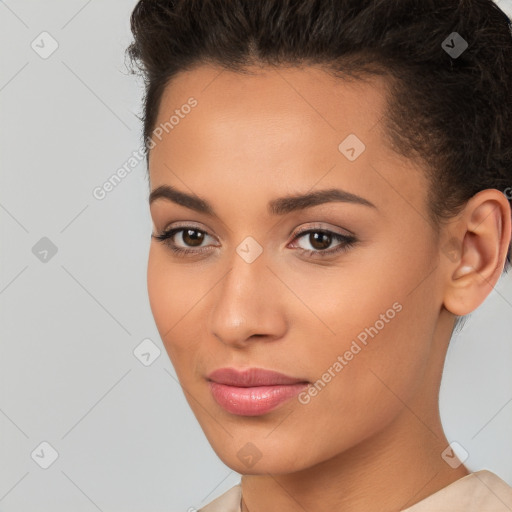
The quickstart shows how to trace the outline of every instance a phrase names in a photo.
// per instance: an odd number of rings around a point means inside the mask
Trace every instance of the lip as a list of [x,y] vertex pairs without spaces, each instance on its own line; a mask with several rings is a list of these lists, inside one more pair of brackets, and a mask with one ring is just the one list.
[[207,379],[217,383],[231,386],[242,387],[270,386],[281,385],[288,385],[307,382],[305,379],[294,378],[275,371],[258,368],[249,368],[245,370],[238,370],[234,368],[220,368],[210,373],[207,377]]
[[221,368],[210,373],[207,378],[213,397],[218,404],[227,411],[234,414],[249,416],[261,415],[271,411],[303,390],[310,383],[302,379],[294,378],[274,371],[257,368],[252,368],[242,371],[231,368]]

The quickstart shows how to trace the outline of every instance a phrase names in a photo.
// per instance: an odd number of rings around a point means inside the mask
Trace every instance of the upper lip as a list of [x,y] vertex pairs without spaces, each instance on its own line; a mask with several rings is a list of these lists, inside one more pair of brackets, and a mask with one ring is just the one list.
[[267,386],[270,385],[288,385],[308,382],[303,379],[294,378],[275,371],[268,370],[260,368],[251,368],[244,370],[238,370],[234,368],[220,368],[210,373],[206,378],[217,383],[233,386],[242,387]]

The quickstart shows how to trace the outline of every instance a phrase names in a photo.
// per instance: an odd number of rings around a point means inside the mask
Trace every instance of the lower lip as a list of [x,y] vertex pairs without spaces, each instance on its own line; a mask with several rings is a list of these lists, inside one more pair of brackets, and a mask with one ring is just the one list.
[[238,387],[221,384],[211,381],[209,381],[210,388],[213,396],[217,403],[227,411],[234,414],[249,416],[261,415],[271,411],[286,401],[295,396],[308,386],[308,383],[301,383],[290,385],[280,385],[249,387]]

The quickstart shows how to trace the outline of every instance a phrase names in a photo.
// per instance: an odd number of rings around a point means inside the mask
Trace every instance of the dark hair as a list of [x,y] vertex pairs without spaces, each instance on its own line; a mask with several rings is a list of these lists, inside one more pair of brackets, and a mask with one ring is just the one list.
[[[350,80],[380,75],[388,79],[388,105],[383,121],[388,142],[397,154],[420,161],[429,180],[429,219],[437,230],[440,222],[456,215],[470,198],[480,190],[494,188],[503,191],[512,201],[512,23],[492,0],[139,0],[131,15],[131,29],[135,39],[126,50],[131,60],[142,71],[146,87],[144,101],[144,147],[149,157],[147,145],[154,127],[164,89],[176,74],[203,64],[212,64],[231,71],[246,72],[250,65],[287,66],[318,65],[340,78]],[[468,44],[459,56],[449,52],[454,45]],[[511,265],[510,245],[504,269],[506,273]]]

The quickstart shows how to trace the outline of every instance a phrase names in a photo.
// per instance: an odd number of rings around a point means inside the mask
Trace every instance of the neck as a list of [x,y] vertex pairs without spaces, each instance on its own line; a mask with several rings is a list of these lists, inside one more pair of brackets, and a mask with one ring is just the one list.
[[281,475],[243,475],[242,488],[246,510],[253,512],[273,511],[288,512],[303,510],[310,512],[325,512],[335,510],[349,510],[353,512],[395,512],[409,507],[469,473],[463,465],[453,470],[440,456],[449,443],[440,429],[431,424],[426,426],[408,410],[385,432],[329,460],[300,472]]

